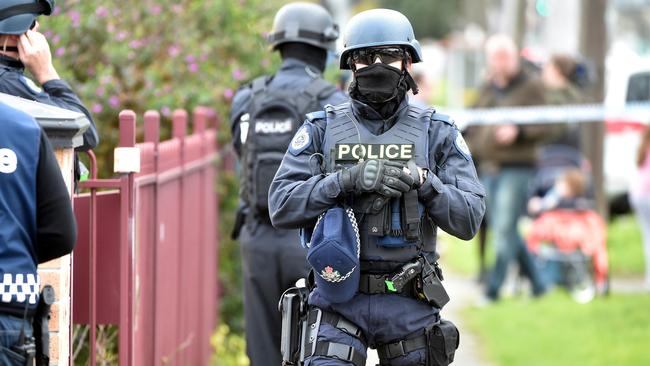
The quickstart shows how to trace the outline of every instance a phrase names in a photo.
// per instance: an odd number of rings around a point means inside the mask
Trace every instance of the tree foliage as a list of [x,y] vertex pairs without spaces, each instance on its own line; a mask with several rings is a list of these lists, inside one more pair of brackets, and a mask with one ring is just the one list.
[[405,15],[412,23],[417,38],[421,39],[426,38],[443,38],[450,32],[457,19],[459,12],[459,2],[454,0],[378,0],[378,4],[382,7],[399,11]]

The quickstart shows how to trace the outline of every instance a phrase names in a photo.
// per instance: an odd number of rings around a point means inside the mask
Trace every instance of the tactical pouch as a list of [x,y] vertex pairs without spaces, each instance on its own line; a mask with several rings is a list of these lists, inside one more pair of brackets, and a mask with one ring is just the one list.
[[418,294],[426,300],[430,304],[437,308],[441,309],[451,300],[442,283],[442,273],[437,265],[432,265],[427,262],[424,267],[420,278],[417,279],[415,284]]
[[261,215],[268,215],[268,195],[270,186],[283,158],[284,153],[276,152],[265,152],[259,154],[257,159],[254,163],[253,172],[255,172],[253,179],[252,187],[253,191],[251,196],[254,200],[255,208],[259,213]]
[[458,348],[460,339],[459,332],[455,325],[450,321],[442,319],[440,322],[427,331],[428,352],[427,353],[427,366],[447,366],[453,362],[456,349]]

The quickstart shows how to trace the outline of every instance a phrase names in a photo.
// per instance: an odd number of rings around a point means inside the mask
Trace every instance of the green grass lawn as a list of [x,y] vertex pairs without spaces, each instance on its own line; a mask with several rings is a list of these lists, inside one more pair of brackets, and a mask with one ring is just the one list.
[[[615,276],[641,276],[644,271],[644,259],[643,255],[640,229],[638,223],[633,215],[627,215],[615,219],[608,223],[608,238],[607,242],[610,267],[610,273]],[[444,234],[443,239],[439,245],[444,264],[450,266],[453,270],[463,274],[474,275],[478,273],[479,264],[478,259],[478,242],[477,237],[470,241],[464,241]],[[487,256],[488,268],[493,259],[493,247],[488,240]]]
[[563,293],[554,293],[537,301],[530,301],[519,299],[509,299],[485,308],[465,308],[464,317],[467,321],[467,327],[478,335],[489,359],[497,366],[607,366],[611,365],[632,366],[650,365],[649,337],[650,333],[650,295],[614,295],[607,298],[601,298],[585,305],[577,304]]

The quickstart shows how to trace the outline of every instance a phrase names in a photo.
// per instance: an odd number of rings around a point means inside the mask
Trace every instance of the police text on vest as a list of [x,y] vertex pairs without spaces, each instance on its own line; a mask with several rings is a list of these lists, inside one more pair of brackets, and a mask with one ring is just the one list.
[[336,144],[335,147],[337,161],[351,161],[363,159],[376,159],[399,160],[408,160],[413,158],[414,144]]

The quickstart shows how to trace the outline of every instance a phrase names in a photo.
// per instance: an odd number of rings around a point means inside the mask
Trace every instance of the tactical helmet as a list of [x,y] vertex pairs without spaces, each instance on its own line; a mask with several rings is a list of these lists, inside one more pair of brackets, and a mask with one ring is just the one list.
[[326,9],[319,5],[311,3],[295,2],[283,6],[277,13],[274,20],[273,27],[267,38],[268,41],[274,51],[281,44],[289,42],[297,42],[304,43],[321,48],[334,51],[335,49],[335,42],[339,35],[339,29]]
[[351,51],[364,48],[382,46],[404,46],[410,54],[413,63],[422,62],[422,55],[420,45],[416,39],[414,33],[411,23],[404,15],[397,11],[386,9],[375,9],[364,11],[351,18],[346,27],[344,37],[344,49],[340,57],[340,69],[351,69],[348,60]]
[[2,0],[0,3],[0,34],[6,34],[19,35],[24,33],[32,27],[38,15],[50,15],[54,7],[54,0]]

